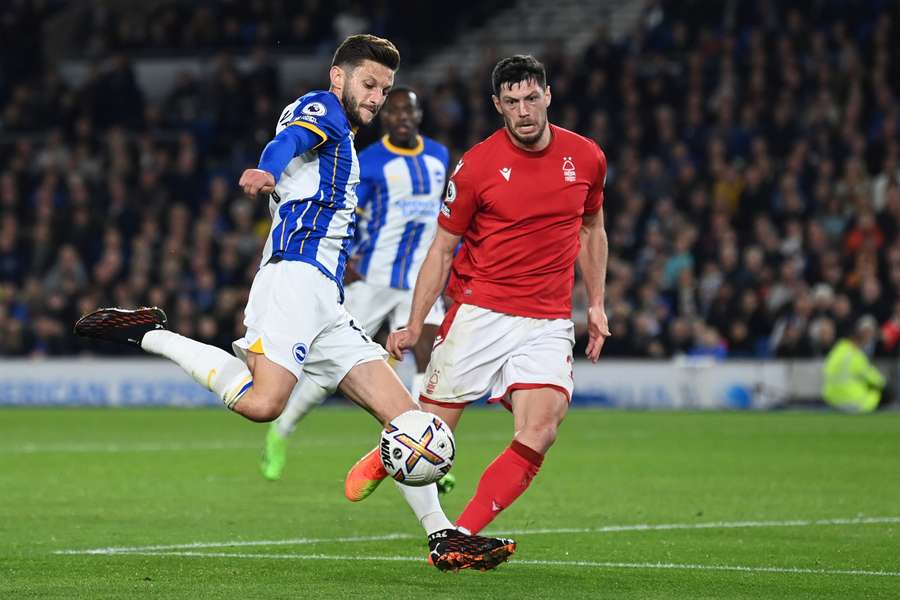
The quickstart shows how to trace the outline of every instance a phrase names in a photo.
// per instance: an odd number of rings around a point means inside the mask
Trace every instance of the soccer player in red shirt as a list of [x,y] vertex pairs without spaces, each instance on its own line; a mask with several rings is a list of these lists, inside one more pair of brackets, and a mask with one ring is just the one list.
[[[436,235],[417,278],[409,324],[389,335],[387,348],[396,358],[417,343],[428,311],[445,288],[454,301],[438,333],[420,397],[421,406],[455,428],[466,405],[486,395],[513,412],[515,433],[510,446],[485,469],[474,495],[453,526],[443,513],[434,484],[423,488],[398,486],[429,534],[430,547],[438,539],[451,540],[461,532],[478,533],[525,491],[540,468],[571,402],[574,328],[570,319],[575,262],[580,268],[589,297],[587,357],[596,362],[609,331],[603,304],[608,248],[602,210],[607,159],[592,140],[548,123],[547,112],[551,96],[543,65],[530,55],[502,59],[492,71],[493,102],[505,126],[465,153],[451,176]],[[348,498],[357,502],[369,495],[386,475],[377,452],[372,451],[349,471],[344,489]],[[441,569],[455,569],[459,555],[432,552],[432,562]]]

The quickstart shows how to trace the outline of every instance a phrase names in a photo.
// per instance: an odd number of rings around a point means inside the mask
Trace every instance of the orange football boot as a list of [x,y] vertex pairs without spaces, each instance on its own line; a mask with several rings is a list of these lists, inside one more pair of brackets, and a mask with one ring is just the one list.
[[352,502],[358,502],[368,497],[388,475],[383,465],[380,455],[380,449],[376,447],[360,459],[349,471],[345,479],[345,497]]

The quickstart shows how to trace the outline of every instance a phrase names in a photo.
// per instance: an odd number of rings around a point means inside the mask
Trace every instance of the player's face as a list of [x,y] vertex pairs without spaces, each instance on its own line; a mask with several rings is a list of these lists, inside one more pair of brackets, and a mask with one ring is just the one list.
[[406,145],[414,140],[418,133],[418,128],[422,119],[422,113],[418,105],[416,93],[405,91],[396,91],[388,97],[381,112],[381,121],[391,141]]
[[549,86],[542,88],[535,80],[527,80],[517,83],[501,85],[499,96],[492,96],[495,107],[503,117],[506,128],[512,137],[524,146],[531,146],[537,144],[543,137],[547,129],[547,110],[550,104],[551,95]]
[[384,103],[387,95],[394,82],[394,72],[385,66],[370,60],[365,60],[359,66],[345,73],[345,79],[342,91],[342,103],[351,125],[358,127],[370,124]]

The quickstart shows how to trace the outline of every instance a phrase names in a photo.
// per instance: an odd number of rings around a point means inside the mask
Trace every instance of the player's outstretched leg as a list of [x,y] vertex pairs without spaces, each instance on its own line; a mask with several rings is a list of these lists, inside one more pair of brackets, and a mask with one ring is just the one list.
[[[253,421],[272,421],[279,415],[297,378],[288,371],[259,355],[256,359],[256,381],[247,365],[240,359],[216,347],[199,342],[167,330],[165,314],[160,308],[145,308],[132,310],[117,308],[100,309],[79,319],[74,328],[75,333],[84,337],[135,345],[148,352],[166,357],[180,366],[199,384],[215,393],[227,407]],[[251,393],[256,384],[256,393]],[[255,361],[252,355],[248,360]],[[238,402],[246,398],[247,402]]]
[[279,418],[271,424],[267,433],[261,464],[261,471],[264,477],[272,481],[280,479],[286,462],[288,442],[288,438],[292,435],[298,423],[316,406],[322,403],[329,396],[329,390],[318,385],[309,376],[302,376],[300,381],[293,389],[284,410]]
[[495,568],[507,560],[515,552],[517,543],[513,540],[504,538],[494,538],[465,534],[453,528],[448,528],[428,535],[429,551],[429,562],[442,571],[458,571],[462,569],[473,569],[481,571],[487,571]]
[[74,326],[74,332],[79,336],[106,341],[135,345],[139,347],[145,334],[154,330],[163,330],[167,328],[167,316],[162,309],[155,307],[142,307],[135,310],[115,308],[107,308],[99,309],[80,318]]

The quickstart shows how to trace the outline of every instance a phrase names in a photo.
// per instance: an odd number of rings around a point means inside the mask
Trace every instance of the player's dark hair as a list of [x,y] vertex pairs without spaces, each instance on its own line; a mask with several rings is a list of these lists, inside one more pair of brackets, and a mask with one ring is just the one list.
[[501,87],[505,85],[512,85],[532,80],[542,88],[546,88],[546,72],[543,64],[538,61],[533,55],[515,55],[500,60],[495,66],[492,72],[492,88],[495,96],[499,96]]
[[392,87],[386,96],[389,97],[397,93],[405,93],[414,95],[419,96],[411,87],[404,85],[398,85]]
[[414,105],[417,110],[421,110],[420,100],[418,94],[410,87],[403,85],[395,86],[391,88],[386,97],[386,102],[392,97],[396,95],[401,93],[410,95],[414,100]]
[[358,34],[347,37],[336,50],[332,62],[332,66],[355,68],[365,60],[370,60],[396,71],[400,63],[400,55],[393,43],[386,39],[368,34]]

